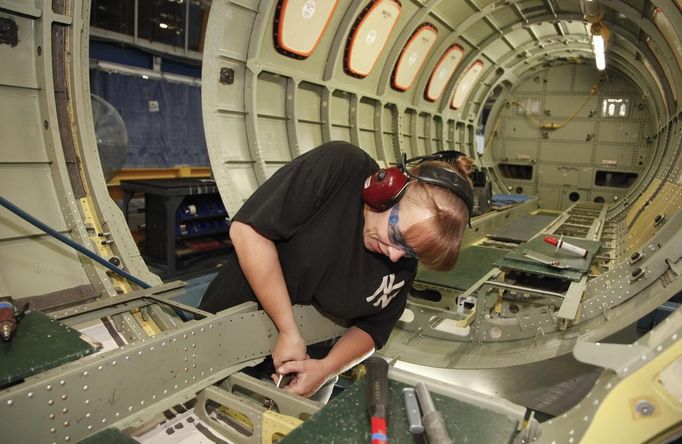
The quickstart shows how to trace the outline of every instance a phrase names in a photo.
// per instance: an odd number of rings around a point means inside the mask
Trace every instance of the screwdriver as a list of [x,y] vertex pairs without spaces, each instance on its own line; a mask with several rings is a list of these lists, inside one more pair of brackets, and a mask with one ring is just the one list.
[[388,368],[388,364],[384,359],[373,356],[364,361],[367,372],[367,407],[370,418],[371,434],[371,444],[384,444],[388,442],[387,435],[388,397],[388,381],[387,376]]

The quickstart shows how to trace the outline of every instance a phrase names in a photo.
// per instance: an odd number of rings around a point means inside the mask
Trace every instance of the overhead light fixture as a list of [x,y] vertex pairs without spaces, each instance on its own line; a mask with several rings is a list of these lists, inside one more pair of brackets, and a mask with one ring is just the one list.
[[598,70],[604,70],[606,66],[605,53],[607,43],[610,36],[610,32],[603,20],[604,14],[599,4],[596,0],[582,0],[581,5],[584,15],[586,21],[591,24],[590,30],[592,47],[595,57],[596,65]]
[[605,51],[607,42],[610,36],[610,32],[603,22],[592,23],[591,29],[592,39],[592,46],[595,57],[596,65],[597,69],[601,71],[606,68]]
[[605,45],[603,37],[600,35],[593,35],[592,40],[593,49],[595,56],[596,65],[597,69],[601,71],[605,69],[606,65],[605,58]]

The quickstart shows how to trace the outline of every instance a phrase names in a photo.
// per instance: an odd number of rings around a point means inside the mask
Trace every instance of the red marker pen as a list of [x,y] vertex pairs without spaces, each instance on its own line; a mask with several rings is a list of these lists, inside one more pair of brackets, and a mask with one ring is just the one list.
[[557,249],[562,249],[570,252],[584,258],[587,256],[588,252],[587,250],[572,244],[566,242],[561,239],[557,239],[551,236],[547,236],[544,238],[544,242],[553,245],[557,247]]

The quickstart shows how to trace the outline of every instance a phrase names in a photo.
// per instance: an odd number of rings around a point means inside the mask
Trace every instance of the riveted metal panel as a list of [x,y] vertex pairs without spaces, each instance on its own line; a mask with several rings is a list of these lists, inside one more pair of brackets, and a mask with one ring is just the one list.
[[[506,37],[517,49],[534,41],[531,36],[526,30],[522,28],[517,29],[509,32]],[[506,14],[513,16],[515,15],[511,10],[505,9]]]
[[[298,127],[299,144],[303,153],[304,152],[316,147],[323,143],[322,128],[322,123],[303,122],[299,122]],[[285,145],[280,142],[280,145]]]
[[286,78],[282,76],[266,73],[261,73],[258,78],[257,87],[257,108],[259,116],[274,116],[283,118],[286,114]]
[[519,108],[517,104],[511,105],[517,108],[513,113],[506,114],[510,117],[505,118],[504,125],[502,129],[505,137],[524,138],[528,138],[537,139],[540,133],[536,120],[540,119],[542,104],[541,98],[527,98],[521,102],[523,108]]
[[296,119],[299,121],[305,121],[321,123],[322,119],[320,114],[322,101],[322,87],[309,83],[305,82],[300,84],[297,93]]
[[[213,2],[211,6],[211,14],[215,14],[220,17],[223,22],[222,31],[218,48],[218,54],[222,56],[246,62],[252,30],[257,13],[257,9],[240,7],[237,3],[226,4],[228,2]],[[216,8],[215,12],[212,8]]]
[[6,62],[11,60],[12,65],[12,69],[4,68],[0,70],[0,85],[12,85],[17,87],[34,89],[39,88],[35,60],[39,53],[49,58],[49,54],[43,54],[44,48],[37,49],[42,45],[36,41],[35,20],[17,15],[9,15],[0,11],[0,17],[7,20],[14,22],[17,28],[18,43],[14,46],[7,44],[0,44],[0,59]]
[[[0,187],[2,195],[12,200],[15,205],[42,221],[56,230],[63,232],[69,229],[61,215],[58,197],[52,183],[52,178],[49,165],[45,164],[35,164],[18,166],[4,165],[0,166]],[[3,208],[0,212],[0,239],[4,239],[42,234],[43,232],[27,222],[12,214]]]
[[[258,124],[260,135],[261,148],[263,151],[264,157],[266,161],[286,161],[291,160],[291,153],[287,144],[282,142],[287,139],[287,128],[286,121],[281,118],[259,117]],[[302,145],[309,146],[308,145],[301,142]]]
[[[676,183],[666,182],[653,199],[642,211],[629,229],[628,234],[628,252],[632,252],[639,248],[653,236],[657,232],[667,224],[671,223],[670,218],[677,213],[682,206],[682,185]],[[661,223],[655,223],[658,216],[664,217]]]
[[540,154],[540,162],[562,162],[568,164],[582,165],[591,164],[591,157],[593,149],[592,144],[583,142],[556,140],[552,140],[551,143],[543,142]]
[[0,261],[5,282],[11,291],[9,295],[26,297],[46,294],[76,287],[80,285],[87,285],[91,283],[86,275],[78,253],[56,240],[47,235],[43,235],[37,238],[25,237],[2,241],[0,249]]
[[505,29],[518,21],[518,16],[514,12],[512,8],[499,8],[489,15],[491,19],[499,28]]
[[620,119],[603,119],[599,125],[599,138],[610,143],[619,144],[624,147],[634,148],[634,144],[643,143],[646,135],[642,133],[640,126],[640,121],[633,119],[622,120]]
[[227,176],[231,177],[234,187],[231,192],[240,199],[242,199],[242,203],[248,198],[253,190],[258,187],[258,182],[251,164],[230,164],[229,167],[226,165],[219,168],[212,168],[213,173],[217,180],[218,177],[224,178]]
[[408,154],[408,157],[417,151],[417,147],[413,139],[413,133],[416,129],[416,121],[417,117],[415,113],[407,109],[402,115],[402,136],[403,136],[401,141],[402,145],[402,149]]
[[504,158],[513,163],[516,161],[527,162],[537,161],[537,141],[530,138],[526,140],[516,139],[508,140],[504,145]]
[[335,91],[332,95],[331,106],[332,124],[335,125],[350,126],[350,107],[351,95],[340,91]]
[[378,159],[377,149],[375,141],[375,133],[372,131],[364,130],[360,130],[360,145],[364,151],[368,152],[374,159]]
[[556,29],[553,24],[548,21],[547,22],[535,23],[531,26],[535,32],[535,33],[541,37],[549,38],[556,37],[557,34]]
[[652,198],[654,194],[662,184],[662,180],[658,178],[654,178],[652,182],[649,187],[645,188],[643,192],[637,199],[633,204],[627,214],[625,221],[626,225],[630,226],[634,219],[637,214],[639,213],[640,209],[644,208],[648,201]]
[[473,44],[477,45],[486,39],[493,31],[489,24],[485,21],[479,21],[476,25],[471,27],[467,29],[463,33],[464,38]]
[[[471,3],[463,3],[443,1],[437,4],[433,9],[436,14],[450,18],[453,23],[457,23],[466,17],[476,12]],[[480,4],[484,2],[476,2]]]
[[430,132],[430,115],[422,113],[417,116],[417,130],[418,150],[419,154],[425,154],[431,152],[430,147],[430,141],[428,135],[429,130]]
[[370,130],[374,130],[375,126],[375,114],[377,111],[378,102],[367,98],[362,98],[359,103],[358,110],[359,118],[359,122],[360,128]]
[[2,143],[4,148],[0,150],[0,162],[28,162],[33,163],[37,162],[44,163],[49,161],[47,154],[42,148],[43,144],[43,128],[40,113],[38,91],[28,89],[8,88],[0,85],[0,100],[4,106],[0,107],[0,134],[2,134]]
[[[212,81],[215,86],[215,107],[221,111],[225,110],[235,112],[245,112],[244,104],[245,84],[244,74],[245,65],[225,59],[218,61],[217,66],[209,73],[204,73],[207,78],[212,77]],[[230,83],[220,81],[221,72],[225,75],[230,75],[230,70],[233,81]]]
[[636,167],[636,161],[633,165],[633,153],[630,147],[624,146],[601,145],[597,147],[595,154],[595,164],[603,167],[612,168],[631,168]]
[[538,180],[540,184],[546,183],[547,184],[577,186],[578,182],[578,178],[580,171],[580,167],[576,166],[558,165],[551,165],[543,164],[538,167]]
[[486,47],[486,54],[492,58],[493,60],[497,60],[503,57],[510,50],[510,46],[503,39],[499,39],[494,41]]
[[556,209],[560,208],[560,189],[548,187],[548,186],[543,184],[543,186],[539,187],[537,191],[537,195],[539,200],[540,206],[543,208],[549,208]]
[[337,126],[333,126],[331,136],[332,136],[332,140],[342,140],[349,141],[349,143],[351,139],[350,132],[350,128],[346,126],[345,127]]
[[570,122],[570,126],[574,126],[574,122],[585,120],[594,125],[595,121],[592,118],[595,112],[598,108],[598,101],[596,97],[591,97],[586,94],[573,93],[569,91],[564,91],[560,94],[556,94],[548,91],[544,99],[544,108],[543,113],[546,109],[552,113],[548,116],[544,115],[542,121],[562,123],[572,116],[574,117]]
[[519,85],[514,89],[513,94],[516,96],[532,94],[537,94],[543,92],[545,88],[546,78],[547,74],[544,70],[532,76]]
[[230,141],[231,150],[220,151],[220,156],[212,153],[212,157],[215,161],[213,168],[214,172],[226,168],[225,163],[237,161],[251,161],[251,156],[246,138],[245,117],[243,114],[231,113],[221,113],[215,116],[215,126],[216,136]]

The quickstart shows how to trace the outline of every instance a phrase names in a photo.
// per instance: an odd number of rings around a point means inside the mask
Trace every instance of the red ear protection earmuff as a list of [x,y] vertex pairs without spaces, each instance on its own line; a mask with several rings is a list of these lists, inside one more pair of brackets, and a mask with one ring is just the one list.
[[427,160],[443,160],[450,161],[464,154],[457,151],[444,151],[430,155],[417,157],[407,160],[403,154],[401,167],[394,167],[386,169],[381,169],[366,179],[363,191],[363,200],[373,211],[385,211],[397,203],[403,195],[410,181],[417,180],[446,188],[451,191],[464,201],[471,216],[473,206],[473,193],[471,187],[467,181],[457,173],[449,169],[435,166],[425,166],[421,168],[418,176],[410,173],[406,165],[416,161],[421,162]]
[[381,169],[367,178],[364,185],[363,194],[363,200],[372,210],[381,212],[390,208],[397,203],[404,193],[406,189],[409,179],[407,175],[400,166],[386,169]]

